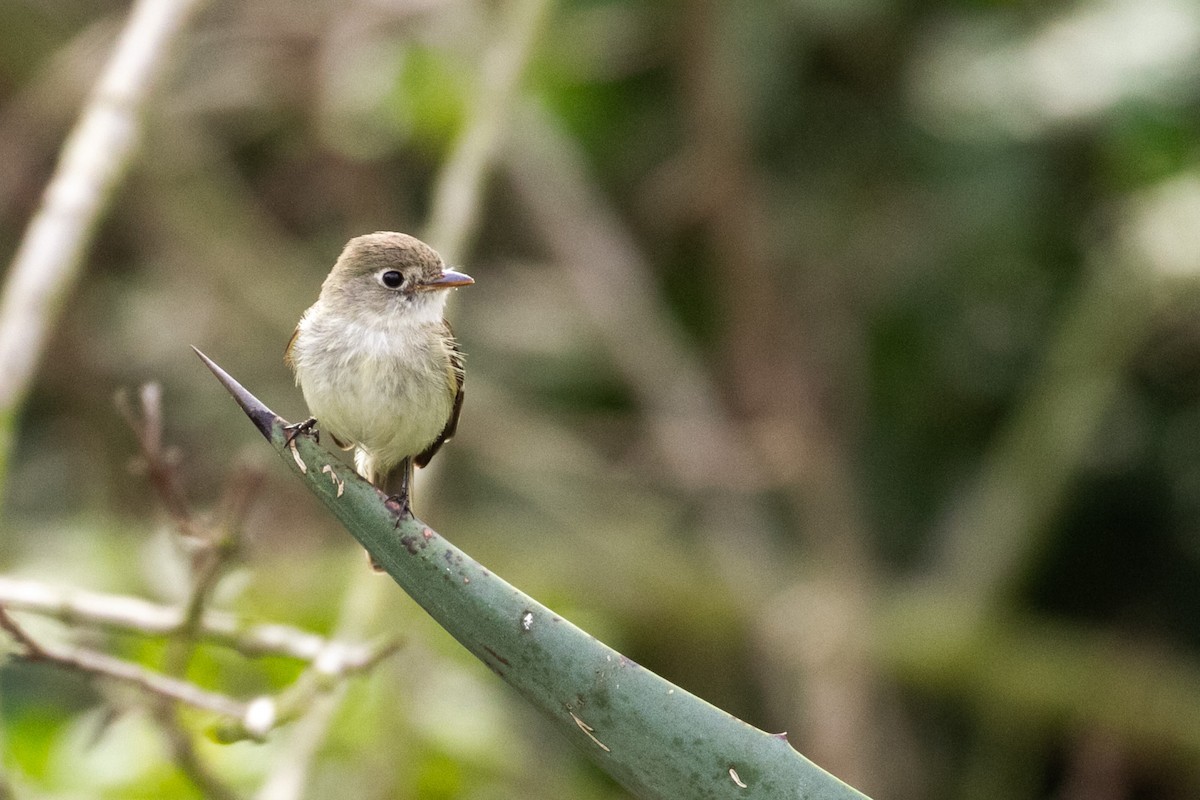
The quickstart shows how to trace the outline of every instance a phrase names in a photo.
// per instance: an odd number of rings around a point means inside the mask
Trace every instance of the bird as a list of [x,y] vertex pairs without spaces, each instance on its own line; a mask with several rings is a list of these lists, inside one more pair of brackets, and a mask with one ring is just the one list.
[[411,487],[414,466],[424,468],[456,431],[463,403],[464,365],[462,353],[444,314],[450,290],[475,283],[469,275],[447,267],[441,256],[429,245],[405,233],[382,231],[354,237],[345,246],[322,286],[317,301],[303,313],[285,349],[285,363],[291,368],[312,417],[289,428],[289,439],[316,426],[344,450],[353,449],[356,472],[399,504],[399,519],[411,516]]

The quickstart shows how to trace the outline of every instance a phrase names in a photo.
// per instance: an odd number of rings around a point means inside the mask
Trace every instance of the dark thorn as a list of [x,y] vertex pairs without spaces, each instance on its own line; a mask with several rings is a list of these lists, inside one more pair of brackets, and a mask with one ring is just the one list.
[[292,424],[284,425],[283,428],[287,433],[284,444],[285,448],[289,446],[296,437],[302,434],[307,435],[311,435],[315,442],[319,444],[319,431],[314,430],[318,420],[314,417],[310,417],[302,422]]
[[194,351],[232,396],[266,439],[270,442],[276,423],[281,425],[286,422],[263,404],[220,367],[197,348],[193,347]]

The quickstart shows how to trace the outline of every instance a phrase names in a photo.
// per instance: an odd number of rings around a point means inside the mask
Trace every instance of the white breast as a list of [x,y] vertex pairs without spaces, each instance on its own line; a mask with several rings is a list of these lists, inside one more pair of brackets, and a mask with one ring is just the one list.
[[327,314],[320,302],[305,313],[291,352],[297,379],[312,415],[318,419],[319,427],[347,445],[357,446],[374,472],[383,475],[405,458],[419,454],[439,436],[451,413],[455,389],[450,383],[450,347],[442,331],[440,307],[433,313],[390,315],[384,324],[369,327]]

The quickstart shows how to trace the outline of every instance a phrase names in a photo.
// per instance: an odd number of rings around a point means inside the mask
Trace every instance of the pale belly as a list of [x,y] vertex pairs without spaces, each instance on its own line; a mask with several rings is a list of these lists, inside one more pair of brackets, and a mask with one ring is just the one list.
[[311,414],[317,418],[319,427],[347,446],[355,445],[368,455],[376,470],[384,473],[406,458],[423,452],[440,435],[452,411],[453,391],[449,383],[449,352],[441,340],[435,340],[436,346],[411,346],[414,337],[371,335],[344,337],[333,345],[312,346],[320,337],[300,337],[293,355],[297,379]]

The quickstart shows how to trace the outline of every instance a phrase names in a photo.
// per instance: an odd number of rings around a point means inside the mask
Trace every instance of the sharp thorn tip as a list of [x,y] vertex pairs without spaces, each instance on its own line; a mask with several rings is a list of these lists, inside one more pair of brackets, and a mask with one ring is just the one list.
[[278,424],[282,425],[284,421],[260,401],[224,370],[196,347],[192,346],[193,350],[231,395],[267,440],[272,440],[273,429]]

